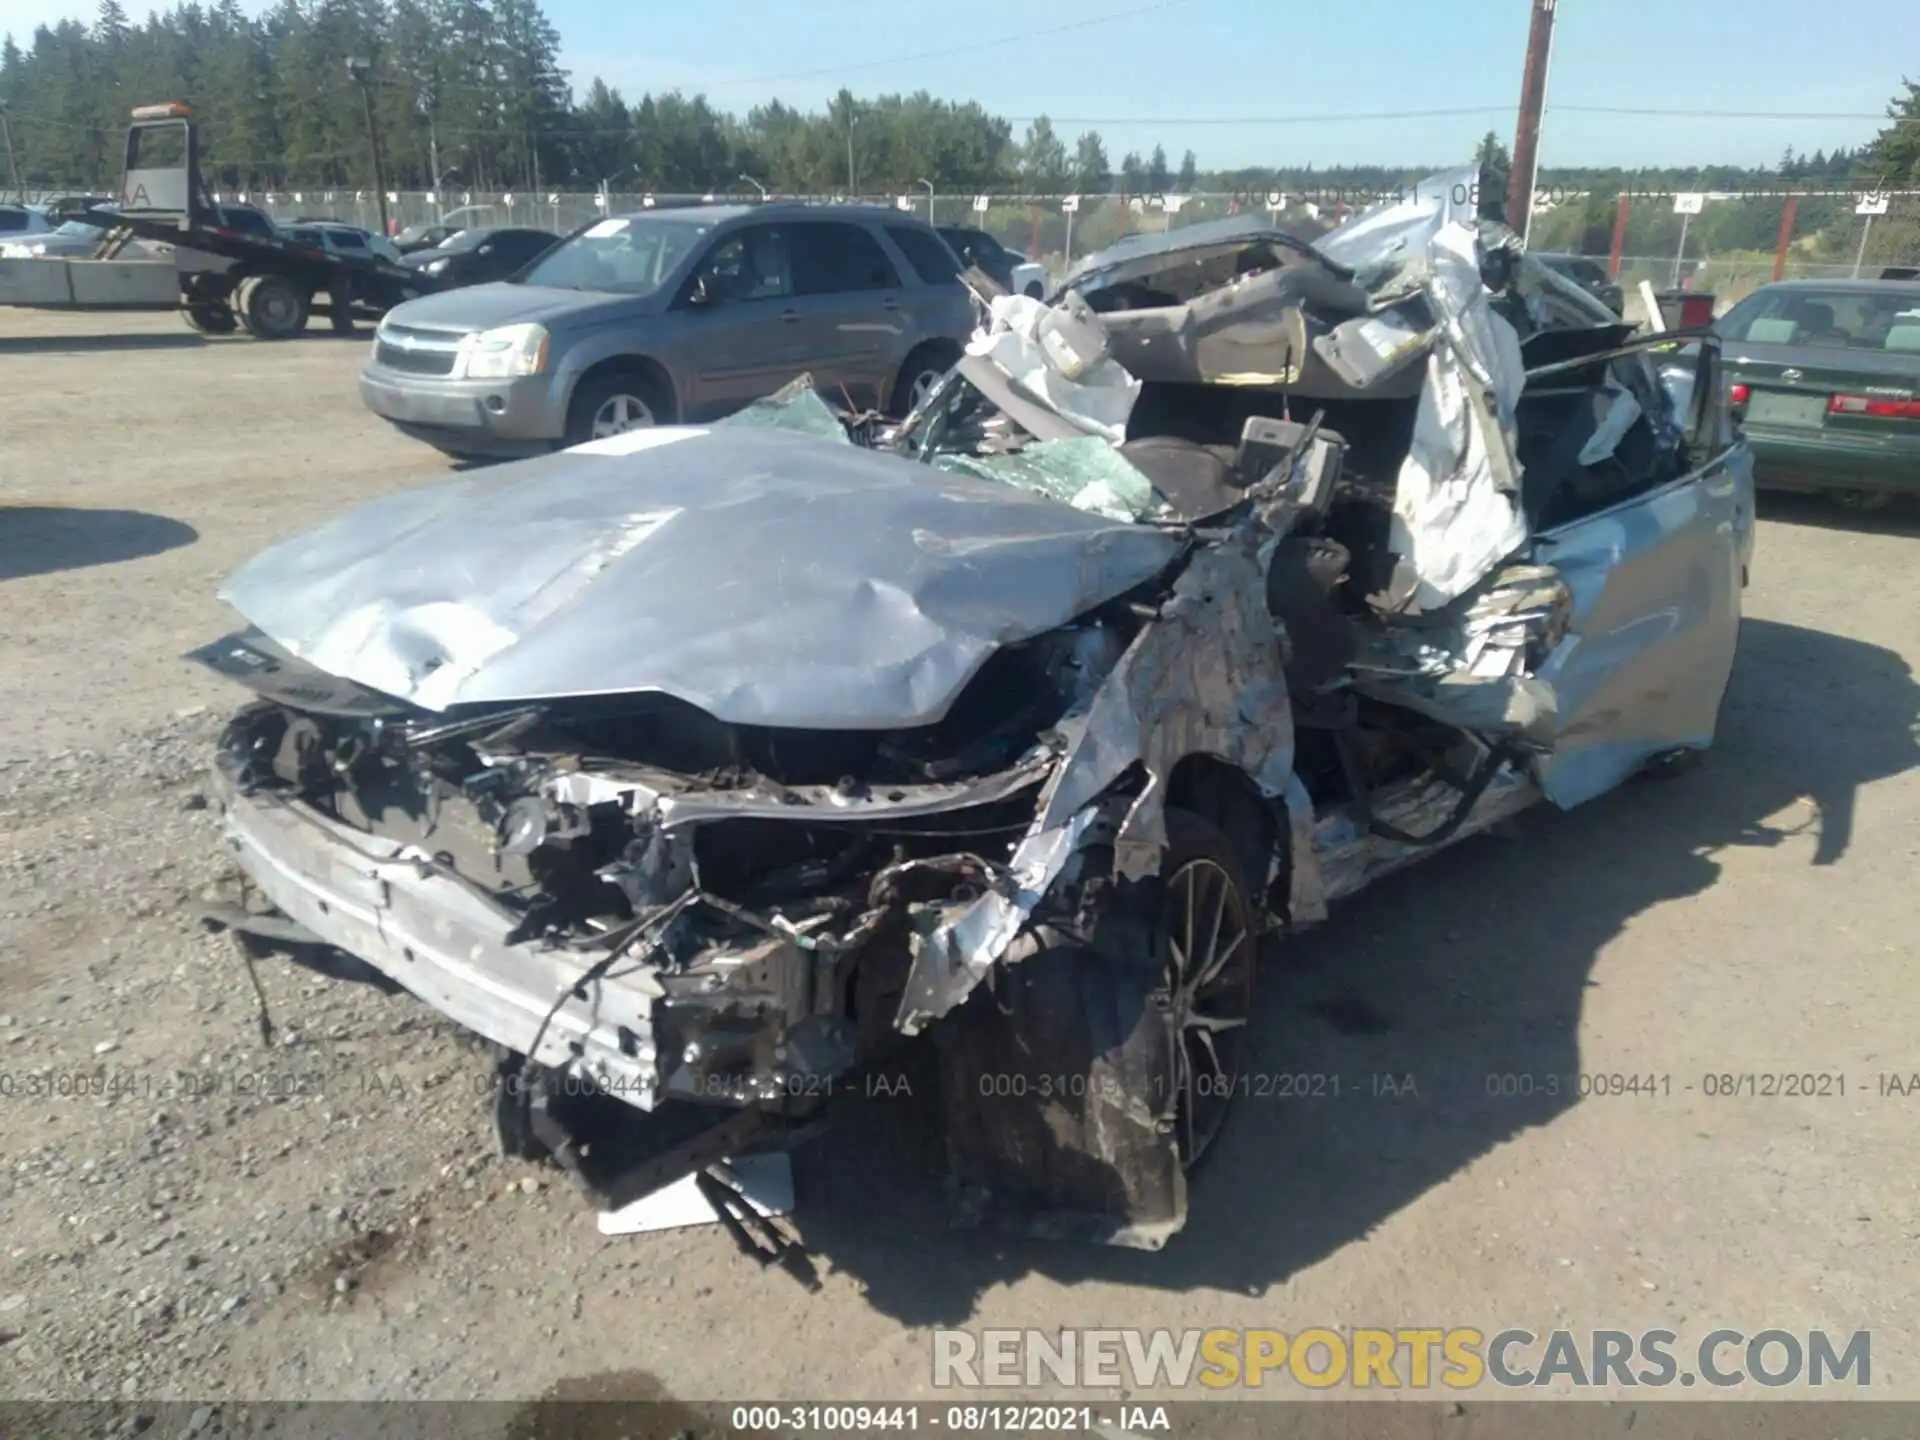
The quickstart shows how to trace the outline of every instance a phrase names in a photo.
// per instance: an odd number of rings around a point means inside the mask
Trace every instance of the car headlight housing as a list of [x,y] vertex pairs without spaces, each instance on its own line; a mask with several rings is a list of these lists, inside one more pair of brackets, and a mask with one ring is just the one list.
[[542,325],[528,323],[502,327],[470,334],[461,339],[454,367],[454,378],[502,379],[541,374],[546,369],[550,337]]
[[420,267],[423,273],[429,275],[439,275],[445,272],[450,264],[450,257],[443,257],[431,261]]

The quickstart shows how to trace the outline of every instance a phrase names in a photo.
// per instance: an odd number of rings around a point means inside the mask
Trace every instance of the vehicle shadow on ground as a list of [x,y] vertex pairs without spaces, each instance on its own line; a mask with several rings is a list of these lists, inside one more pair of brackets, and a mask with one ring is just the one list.
[[127,351],[201,348],[208,342],[198,333],[184,332],[180,334],[71,335],[62,336],[0,337],[0,356],[21,355],[88,354]]
[[139,559],[197,542],[200,534],[189,524],[163,516],[132,510],[0,505],[0,581]]
[[[1252,1076],[1315,1073],[1342,1077],[1338,1100],[1246,1095],[1195,1179],[1187,1228],[1158,1255],[955,1232],[947,1228],[931,1070],[908,1069],[914,1097],[858,1095],[831,1132],[796,1155],[799,1230],[822,1261],[861,1280],[873,1306],[911,1326],[965,1322],[983,1292],[1033,1272],[1066,1284],[1093,1282],[1258,1295],[1351,1243],[1522,1130],[1551,1122],[1575,1101],[1491,1096],[1488,1077],[1578,1074],[1581,1007],[1596,955],[1644,910],[1706,891],[1720,876],[1719,852],[1817,830],[1816,866],[1845,858],[1859,788],[1920,763],[1915,729],[1920,693],[1905,661],[1892,651],[1792,626],[1748,619],[1715,751],[1698,770],[1634,783],[1571,814],[1542,807],[1519,818],[1524,840],[1476,837],[1341,907],[1323,929],[1280,943],[1262,972],[1247,1072]],[[1413,1077],[1418,1098],[1375,1096],[1373,1076]]]
[[1760,518],[1772,522],[1859,533],[1899,536],[1920,539],[1920,504],[1911,496],[1896,496],[1883,508],[1872,510],[1844,507],[1830,495],[1793,492],[1760,492],[1757,509]]

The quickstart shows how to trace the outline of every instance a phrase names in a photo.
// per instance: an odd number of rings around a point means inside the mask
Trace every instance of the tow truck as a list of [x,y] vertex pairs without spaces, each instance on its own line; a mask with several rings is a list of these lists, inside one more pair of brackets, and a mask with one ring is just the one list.
[[[55,221],[78,220],[101,228],[102,237],[91,258],[28,257],[0,259],[0,306],[101,311],[179,309],[192,329],[220,335],[241,329],[258,339],[285,339],[303,332],[321,294],[334,330],[351,333],[360,319],[372,321],[403,300],[446,287],[432,278],[376,256],[359,257],[333,253],[273,231],[237,228],[210,195],[201,172],[198,130],[189,105],[171,102],[134,108],[126,135],[121,190],[110,206],[88,198],[56,209]],[[173,247],[171,262],[123,257],[134,239]]]

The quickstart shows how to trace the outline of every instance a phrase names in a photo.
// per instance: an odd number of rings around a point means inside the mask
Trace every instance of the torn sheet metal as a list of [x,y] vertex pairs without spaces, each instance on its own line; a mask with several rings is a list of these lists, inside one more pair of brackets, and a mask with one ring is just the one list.
[[1628,432],[1644,412],[1640,404],[1629,390],[1615,383],[1609,383],[1596,397],[1594,402],[1600,413],[1595,430],[1583,445],[1578,455],[1578,463],[1583,466],[1597,465],[1613,455]]
[[221,596],[289,651],[327,672],[436,710],[455,704],[646,692],[670,693],[729,723],[848,729],[904,728],[936,721],[995,649],[1046,632],[1153,576],[1181,550],[1180,538],[1069,508],[1001,482],[938,472],[898,456],[745,427],[641,434],[667,438],[627,457],[567,452],[376,500],[317,530],[270,547],[233,577]]
[[911,963],[895,1026],[902,1034],[915,1035],[962,1003],[1001,961],[1050,888],[1060,878],[1098,820],[1097,808],[1090,806],[1060,825],[1043,828],[1038,822],[1018,846],[1005,874],[983,896],[959,909],[927,907],[912,915]]
[[[1345,266],[1327,263],[1304,234],[1280,225],[1264,212],[1254,212],[1135,234],[1084,257],[1069,270],[1061,289],[1091,292],[1140,279],[1165,277],[1170,268],[1168,256],[1177,256],[1190,277],[1177,286],[1180,298],[1189,298],[1217,283],[1211,263],[1216,257],[1230,265],[1249,251],[1264,250],[1276,264],[1319,260],[1315,268],[1322,273],[1321,296],[1331,298],[1342,293],[1351,277]],[[1345,291],[1347,299],[1356,305],[1364,300],[1358,291]]]
[[1440,332],[1419,296],[1391,309],[1346,320],[1312,341],[1314,349],[1341,380],[1355,388],[1374,394],[1383,381],[1402,373],[1428,351]]
[[1283,799],[1289,830],[1289,892],[1287,921],[1290,926],[1300,927],[1323,923],[1329,914],[1327,885],[1315,852],[1315,810],[1309,793],[1297,774],[1289,776]]
[[1216,756],[1251,776],[1265,795],[1279,799],[1293,781],[1294,734],[1291,707],[1280,672],[1280,634],[1268,611],[1258,548],[1264,532],[1251,522],[1216,544],[1195,551],[1156,619],[1146,625],[1098,690],[1084,714],[1060,725],[1067,752],[1040,797],[1038,817],[1014,856],[1011,879],[955,915],[933,916],[915,938],[901,1028],[910,1034],[959,1005],[992,968],[1095,825],[1112,785],[1138,764],[1147,778],[1111,837],[1116,875],[1136,881],[1158,873],[1165,844],[1166,783],[1177,763],[1195,753]]
[[1518,335],[1491,307],[1481,273],[1477,223],[1468,201],[1476,174],[1464,170],[1423,180],[1406,197],[1359,214],[1315,243],[1320,252],[1356,270],[1356,278],[1383,309],[1422,293],[1432,307],[1440,333],[1429,353],[1411,446],[1397,480],[1391,545],[1402,561],[1393,585],[1379,603],[1392,612],[1415,614],[1445,606],[1527,542],[1527,528],[1520,506],[1514,416],[1525,378]]
[[1310,354],[1302,303],[1310,268],[1296,265],[1240,278],[1178,306],[1127,309],[1101,317],[1111,338],[1113,357],[1139,380],[1187,384],[1246,385],[1279,388],[1298,384]]
[[[1411,615],[1438,609],[1468,590],[1492,568],[1524,546],[1528,536],[1517,493],[1517,464],[1506,436],[1489,424],[1484,404],[1476,403],[1473,378],[1450,356],[1444,343],[1429,353],[1409,451],[1397,475],[1390,546],[1401,561],[1382,608]],[[1516,480],[1515,491],[1502,491],[1496,484],[1496,447]]]
[[[1352,807],[1333,808],[1316,826],[1311,849],[1316,858],[1323,902],[1337,901],[1359,892],[1371,883],[1434,853],[1437,846],[1408,845],[1375,835]],[[1445,824],[1459,803],[1461,793],[1452,785],[1429,775],[1374,796],[1375,818],[1412,835],[1425,835]],[[1502,767],[1450,838],[1439,842],[1439,846],[1451,845],[1531,806],[1540,794],[1523,769],[1510,765]]]
[[1125,440],[1127,419],[1139,394],[1140,382],[1108,355],[1105,333],[1092,315],[1072,315],[1024,295],[1002,295],[991,300],[989,324],[968,344],[967,354],[987,358],[1023,390],[1086,433],[1098,435],[1116,446]]
[[1573,603],[1569,588],[1553,566],[1516,563],[1486,578],[1471,594],[1420,623],[1382,627],[1370,633],[1365,650],[1351,667],[1356,691],[1484,736],[1520,739],[1540,749],[1551,748],[1558,733],[1557,702],[1552,687],[1532,674],[1566,635]]
[[1281,636],[1268,610],[1259,546],[1265,531],[1245,523],[1220,542],[1195,552],[1156,619],[1141,632],[1094,699],[1083,730],[1069,741],[1066,760],[1041,796],[1041,823],[1081,809],[1137,762],[1145,766],[1148,781],[1115,835],[1115,869],[1129,880],[1156,874],[1166,841],[1163,818],[1166,782],[1179,761],[1195,753],[1215,756],[1238,767],[1269,797],[1283,795],[1293,764],[1292,710],[1281,674]]

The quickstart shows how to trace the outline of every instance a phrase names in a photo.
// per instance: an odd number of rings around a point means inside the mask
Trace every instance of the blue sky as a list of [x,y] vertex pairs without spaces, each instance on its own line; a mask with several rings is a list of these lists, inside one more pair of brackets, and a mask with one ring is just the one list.
[[[1147,0],[810,0],[717,0],[610,7],[597,0],[546,0],[580,87],[596,72],[627,93],[678,86],[738,110],[771,96],[815,106],[845,83],[857,93],[922,88],[1018,117],[1164,117],[1167,121],[1485,107],[1468,116],[1305,124],[1100,123],[1112,158],[1161,142],[1174,160],[1190,145],[1204,164],[1456,161],[1491,127],[1510,139],[1527,30],[1528,0],[1188,0],[1021,44],[885,64],[870,63],[1142,9]],[[1881,113],[1899,84],[1903,61],[1920,78],[1920,40],[1915,0],[1842,0],[1823,6],[1784,0],[1560,0],[1548,104],[1754,111]],[[1808,151],[1861,142],[1878,129],[1872,119],[1772,121],[1600,115],[1550,110],[1543,135],[1542,164],[1771,163],[1788,143]],[[1056,121],[1072,138],[1085,124]]]
[[[740,112],[770,97],[816,107],[843,84],[862,94],[923,89],[1024,119],[1045,111],[1068,136],[1099,128],[1116,165],[1124,151],[1163,144],[1174,162],[1190,146],[1204,165],[1458,162],[1489,127],[1510,140],[1527,26],[1528,0],[1160,0],[1117,0],[660,0],[608,6],[603,0],[545,0],[578,90],[597,73],[627,94],[678,87]],[[1920,79],[1916,0],[1737,0],[1560,0],[1541,164],[1771,163],[1788,143],[1807,151],[1861,143],[1878,128],[1873,118],[1725,119],[1584,113],[1577,106],[1880,116],[1901,81],[1903,63]],[[91,10],[91,0],[0,0],[0,26],[24,40],[35,24]],[[1251,124],[1255,118],[1472,108],[1476,114],[1279,124]],[[984,49],[977,42],[1067,26],[1075,29]]]

